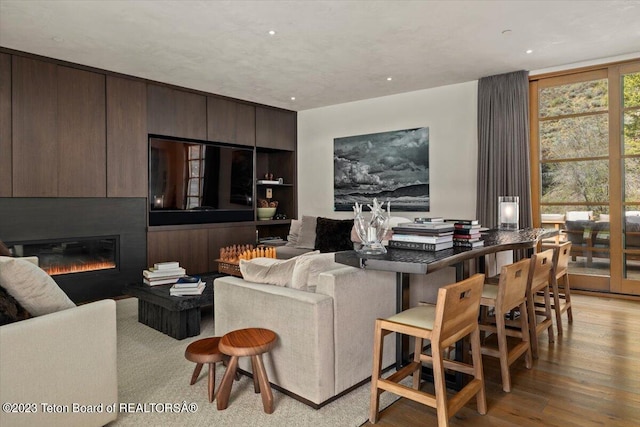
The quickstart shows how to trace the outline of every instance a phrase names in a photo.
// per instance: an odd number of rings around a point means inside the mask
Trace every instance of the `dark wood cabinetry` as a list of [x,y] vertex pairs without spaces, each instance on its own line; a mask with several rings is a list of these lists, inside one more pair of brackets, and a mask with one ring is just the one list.
[[174,89],[167,87],[149,84],[147,88],[148,133],[152,134],[202,140],[207,140],[207,127],[206,96]]
[[256,146],[259,147],[276,149],[294,151],[296,150],[296,124],[297,116],[295,112],[275,109],[266,107],[256,107]]
[[58,89],[57,117],[58,123],[58,197],[106,197],[106,180],[105,75],[59,66],[57,71]]
[[11,121],[11,56],[3,53],[0,56],[0,197],[10,197],[12,194],[12,172]]
[[57,141],[58,129],[57,104],[58,103],[57,66],[54,64],[22,57],[14,56],[12,62],[12,115],[13,197],[56,197],[58,193],[58,145]]
[[148,188],[147,179],[148,150],[147,127],[147,104],[146,83],[118,77],[108,76],[106,89],[107,127],[107,197],[147,197]]
[[207,97],[207,139],[210,141],[221,142],[251,146],[255,146],[255,106],[216,97]]

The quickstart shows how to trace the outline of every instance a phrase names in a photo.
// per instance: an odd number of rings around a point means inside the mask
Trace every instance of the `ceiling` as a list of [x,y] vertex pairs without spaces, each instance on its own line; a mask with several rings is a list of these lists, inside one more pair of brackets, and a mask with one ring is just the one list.
[[640,1],[243,1],[24,1],[0,0],[0,46],[162,82],[297,111],[348,102],[475,80],[482,77],[524,69],[533,70],[621,55],[640,53]]

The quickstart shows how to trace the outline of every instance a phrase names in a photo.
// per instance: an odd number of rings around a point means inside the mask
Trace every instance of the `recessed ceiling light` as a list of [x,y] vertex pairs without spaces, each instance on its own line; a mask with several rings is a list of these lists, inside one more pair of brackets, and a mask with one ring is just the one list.
[[387,77],[386,81],[387,80],[388,81],[392,81],[392,77]]
[[276,34],[276,31],[272,30],[271,30],[267,32],[269,33],[268,34],[272,36]]
[[501,32],[501,33],[506,36],[511,35],[512,31],[513,30],[507,29],[506,29]]
[[293,101],[295,101],[296,98],[294,97],[289,98]]
[[529,49],[525,51],[527,52],[525,53],[529,54],[533,53],[533,50]]

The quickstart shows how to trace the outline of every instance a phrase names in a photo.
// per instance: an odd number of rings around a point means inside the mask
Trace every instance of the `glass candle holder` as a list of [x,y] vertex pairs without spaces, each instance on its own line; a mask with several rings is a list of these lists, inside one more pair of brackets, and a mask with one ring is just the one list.
[[498,228],[501,230],[519,230],[519,196],[500,196],[498,203]]

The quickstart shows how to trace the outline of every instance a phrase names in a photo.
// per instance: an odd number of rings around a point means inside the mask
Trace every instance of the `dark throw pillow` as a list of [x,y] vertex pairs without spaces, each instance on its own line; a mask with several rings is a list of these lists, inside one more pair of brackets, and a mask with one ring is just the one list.
[[353,243],[351,240],[351,230],[353,226],[353,219],[347,220],[336,220],[327,218],[317,217],[316,232],[315,249],[320,250],[321,253],[353,250]]
[[3,325],[26,319],[31,317],[30,313],[25,309],[2,287],[0,287],[0,325]]
[[12,256],[11,252],[10,251],[4,243],[0,240],[0,256]]

